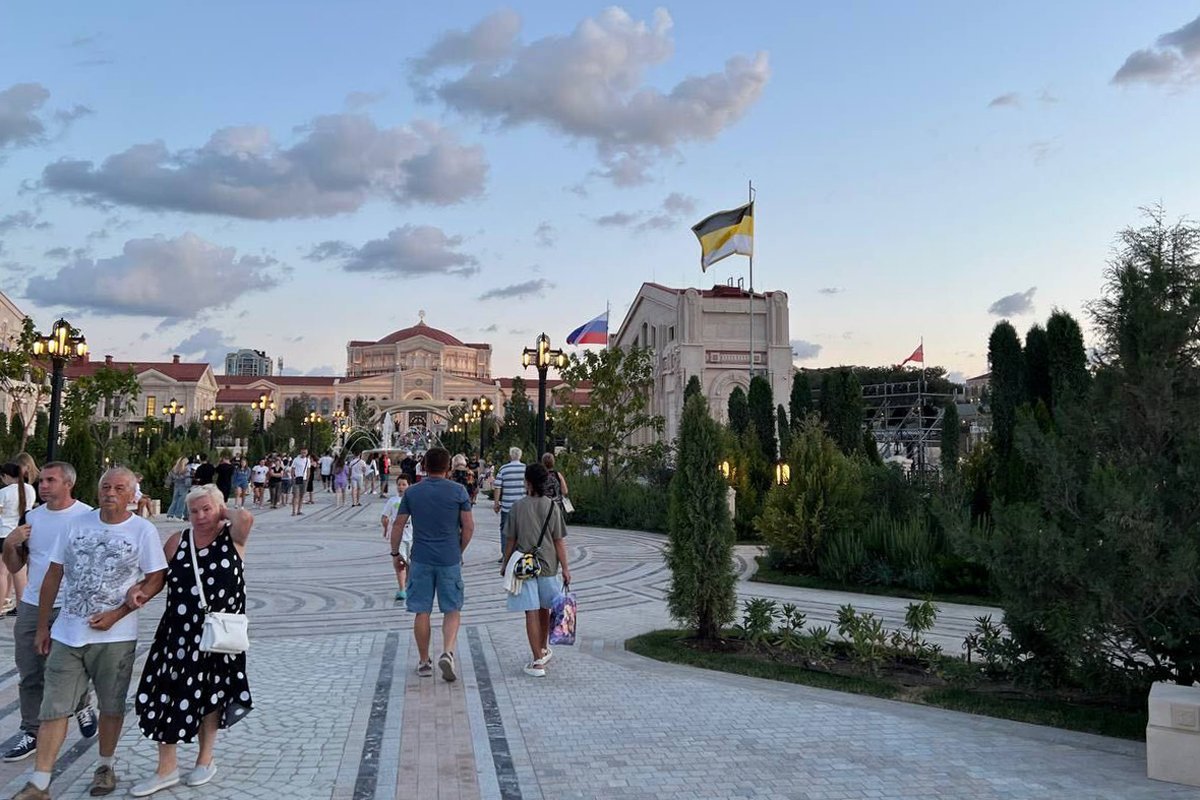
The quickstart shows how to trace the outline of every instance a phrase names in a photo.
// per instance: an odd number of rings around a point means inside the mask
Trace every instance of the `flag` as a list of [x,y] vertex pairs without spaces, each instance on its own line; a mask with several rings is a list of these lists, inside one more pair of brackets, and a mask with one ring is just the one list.
[[703,270],[720,260],[734,254],[753,256],[753,237],[754,233],[753,202],[735,209],[718,212],[707,217],[691,228],[699,240],[702,248],[701,266]]
[[608,345],[608,311],[607,311],[572,331],[567,338],[567,343],[571,345],[592,344]]
[[924,362],[923,343],[918,346],[918,347],[911,355],[902,362],[900,366],[904,365],[911,361],[914,362],[920,362],[923,367]]

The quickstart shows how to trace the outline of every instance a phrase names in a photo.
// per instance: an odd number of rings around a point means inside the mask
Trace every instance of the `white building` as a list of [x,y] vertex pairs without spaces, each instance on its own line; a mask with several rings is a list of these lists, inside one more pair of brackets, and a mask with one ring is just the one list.
[[273,367],[271,359],[262,351],[244,348],[234,352],[228,353],[225,358],[225,374],[232,376],[250,376],[259,377],[272,375]]
[[654,386],[649,410],[665,419],[664,438],[670,441],[677,436],[685,388],[691,376],[697,375],[714,418],[725,422],[729,394],[738,386],[748,392],[751,357],[751,316],[753,311],[753,362],[757,373],[766,375],[772,386],[775,404],[787,405],[794,371],[789,333],[788,297],[783,291],[755,292],[752,301],[748,292],[733,286],[715,286],[710,289],[675,289],[655,283],[644,283],[610,344],[621,348],[648,347],[654,352]]

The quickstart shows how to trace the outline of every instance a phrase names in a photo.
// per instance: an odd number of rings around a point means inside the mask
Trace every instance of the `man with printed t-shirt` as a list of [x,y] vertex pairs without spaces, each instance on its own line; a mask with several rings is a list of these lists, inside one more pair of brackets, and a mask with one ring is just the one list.
[[[99,485],[99,511],[75,517],[56,542],[41,586],[35,648],[47,658],[35,771],[13,800],[50,800],[49,786],[56,760],[81,689],[90,681],[95,687],[100,716],[99,760],[89,792],[92,796],[108,795],[115,790],[114,752],[122,729],[138,634],[137,613],[126,600],[131,589],[152,595],[162,589],[167,566],[160,539],[154,525],[126,510],[134,495],[136,478],[127,468],[111,468],[102,475]],[[62,587],[62,609],[51,627],[52,609]]]
[[[28,582],[19,604],[13,632],[16,664],[20,675],[19,694],[21,721],[21,738],[2,755],[5,762],[21,761],[36,752],[46,659],[35,648],[40,588],[50,563],[50,553],[73,519],[93,511],[91,507],[71,497],[77,475],[73,466],[64,462],[49,462],[42,467],[38,485],[38,492],[44,504],[29,511],[26,516],[27,522],[14,529],[4,541],[3,564],[13,573],[28,566]],[[95,710],[88,703],[88,690],[85,685],[79,695],[74,714],[83,738],[93,738],[99,730]],[[61,602],[61,592],[51,612],[51,623],[56,619]]]
[[299,455],[292,460],[290,467],[293,481],[292,486],[292,516],[302,515],[301,507],[308,477],[313,465],[306,448],[302,448]]

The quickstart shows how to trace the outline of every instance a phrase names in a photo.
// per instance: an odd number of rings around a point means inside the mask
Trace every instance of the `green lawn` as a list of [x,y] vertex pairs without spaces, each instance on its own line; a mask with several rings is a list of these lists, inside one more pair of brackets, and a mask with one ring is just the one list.
[[1147,718],[1145,710],[1135,711],[1118,708],[1088,706],[1065,701],[1001,696],[959,687],[923,687],[901,686],[884,678],[845,676],[774,661],[753,653],[703,651],[690,647],[684,642],[690,633],[676,630],[657,630],[625,641],[626,650],[661,661],[857,694],[862,694],[1065,729],[1134,740],[1143,740]]
[[765,558],[760,556],[755,558],[759,565],[750,582],[755,582],[825,590],[831,590],[923,600],[930,599],[935,602],[990,606],[999,606],[1000,602],[998,598],[984,596],[947,593],[921,593],[904,587],[868,585],[845,585],[835,581],[811,575],[803,575],[781,572],[766,565]]

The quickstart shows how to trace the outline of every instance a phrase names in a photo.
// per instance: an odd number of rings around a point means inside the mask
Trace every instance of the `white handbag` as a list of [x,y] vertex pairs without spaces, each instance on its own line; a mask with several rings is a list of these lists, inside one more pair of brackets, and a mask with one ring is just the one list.
[[189,531],[189,554],[195,577],[202,611],[205,615],[200,645],[200,651],[205,652],[236,654],[246,652],[249,646],[248,633],[248,618],[246,614],[209,611],[206,595],[198,566],[194,540],[194,532]]

